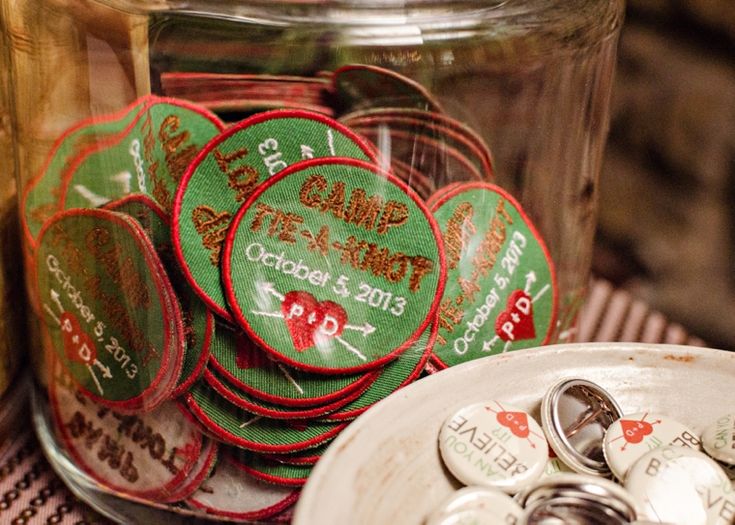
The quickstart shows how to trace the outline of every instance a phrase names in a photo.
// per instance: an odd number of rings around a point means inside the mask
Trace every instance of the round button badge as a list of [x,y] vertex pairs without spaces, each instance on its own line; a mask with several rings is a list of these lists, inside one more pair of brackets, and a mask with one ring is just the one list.
[[527,412],[498,401],[489,401],[468,406],[458,411],[445,421],[439,434],[439,446],[442,458],[447,467],[457,479],[466,484],[493,487],[512,494],[520,490],[540,477],[544,470],[548,457],[548,444],[540,426]]
[[607,428],[622,416],[622,411],[610,394],[594,383],[581,379],[562,379],[550,388],[542,400],[541,409],[541,419],[544,431],[552,449],[565,465],[582,474],[605,476],[609,475],[610,471],[603,454],[603,441]]
[[735,465],[735,412],[728,414],[724,414],[704,430],[701,437],[703,448],[710,456],[719,461],[729,465]]
[[446,274],[443,250],[436,222],[412,190],[391,175],[370,164],[353,159],[337,158],[306,161],[284,170],[264,183],[238,212],[226,239],[222,273],[226,296],[235,320],[261,348],[293,367],[316,373],[343,374],[378,368],[411,346],[433,321],[443,289]]
[[625,480],[628,469],[642,456],[652,449],[667,445],[672,445],[700,450],[701,443],[695,432],[676,420],[662,415],[650,413],[638,413],[625,416],[610,425],[605,434],[603,448],[604,456],[613,474],[621,481]]
[[665,445],[644,454],[630,469],[625,481],[625,487],[637,502],[641,517],[659,522],[677,525],[727,525],[732,523],[735,516],[735,493],[726,474],[719,465],[705,454],[695,449],[672,445]]

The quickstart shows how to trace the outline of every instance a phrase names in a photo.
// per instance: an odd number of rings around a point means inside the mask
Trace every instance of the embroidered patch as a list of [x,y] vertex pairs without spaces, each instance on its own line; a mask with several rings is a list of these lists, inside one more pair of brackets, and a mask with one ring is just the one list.
[[554,267],[543,240],[516,200],[499,187],[486,183],[468,183],[447,189],[431,209],[441,226],[448,268],[447,284],[439,311],[439,333],[434,352],[439,364],[449,366],[488,355],[546,344],[555,326],[558,294]]
[[286,453],[309,449],[330,441],[342,430],[346,427],[346,423],[321,423],[313,421],[287,421],[264,418],[245,411],[236,407],[219,396],[208,387],[200,383],[200,388],[194,388],[183,398],[189,410],[200,423],[212,434],[225,443],[256,452],[269,453]]
[[116,138],[79,156],[63,175],[60,196],[60,209],[97,207],[133,192],[151,195],[169,215],[173,205],[173,198],[184,172],[205,144],[225,127],[217,117],[201,108],[180,100],[157,98],[138,115],[133,123]]
[[183,346],[178,351],[184,355],[181,372],[172,396],[176,397],[184,393],[202,374],[209,358],[211,342],[214,329],[214,316],[184,281],[177,265],[173,259],[169,221],[163,209],[150,197],[144,194],[131,194],[107,204],[104,208],[131,216],[143,228],[159,256],[175,292],[181,312],[184,329],[184,337],[181,342]]
[[201,488],[185,502],[194,509],[202,510],[211,515],[241,520],[261,520],[268,519],[282,512],[293,505],[298,498],[298,491],[291,488],[275,486],[256,479],[236,467],[230,459],[226,458],[218,463],[212,476],[204,482]]
[[62,189],[62,176],[73,160],[81,156],[85,152],[103,147],[108,142],[114,139],[137,119],[144,108],[155,101],[155,97],[149,95],[141,98],[119,112],[101,117],[96,117],[84,120],[64,132],[55,142],[42,168],[33,180],[28,185],[23,193],[21,207],[22,211],[21,218],[26,239],[33,247],[36,238],[44,222],[60,209],[58,205]]
[[235,388],[265,402],[290,407],[313,407],[331,403],[342,399],[367,385],[374,379],[368,374],[329,376],[311,374],[292,368],[272,359],[270,355],[257,347],[247,335],[224,324],[217,324],[211,347],[210,367],[224,380]]
[[437,223],[412,190],[392,176],[362,161],[336,158],[307,161],[285,170],[263,184],[236,215],[227,238],[223,260],[223,281],[233,317],[259,346],[293,367],[317,373],[350,373],[375,368],[393,359],[410,346],[428,326],[436,312],[444,286],[445,264]]
[[306,159],[339,156],[375,161],[375,153],[367,143],[341,124],[321,115],[304,111],[274,111],[259,114],[237,124],[211,142],[189,167],[178,190],[173,215],[173,235],[177,259],[191,285],[213,311],[225,319],[231,320],[221,285],[220,270],[221,253],[227,230],[235,213],[261,183],[294,163]]
[[39,300],[44,312],[43,320],[53,349],[64,367],[73,377],[82,391],[103,405],[121,410],[150,410],[162,402],[171,392],[181,370],[183,330],[180,311],[160,260],[145,233],[135,221],[123,214],[101,210],[71,210],[57,215],[40,231],[36,262]]
[[[138,497],[166,502],[177,501],[207,466],[207,457],[202,462],[202,435],[174,403],[167,402],[148,414],[125,415],[97,404],[76,390],[70,378],[59,372],[57,364],[56,377],[51,379],[49,389],[51,410],[56,430],[76,465],[108,488]],[[206,455],[212,454],[208,448]]]
[[333,81],[338,110],[344,113],[378,107],[415,108],[437,112],[443,111],[440,104],[423,86],[411,79],[394,71],[377,66],[360,64],[350,64],[336,70],[333,75]]

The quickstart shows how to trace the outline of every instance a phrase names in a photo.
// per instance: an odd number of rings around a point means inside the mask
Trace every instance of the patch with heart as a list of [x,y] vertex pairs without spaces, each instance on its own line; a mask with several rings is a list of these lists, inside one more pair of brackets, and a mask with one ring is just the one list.
[[80,391],[102,405],[114,409],[136,410],[144,407],[153,409],[169,397],[181,373],[185,338],[182,312],[162,262],[147,234],[137,222],[127,215],[103,209],[73,209],[55,215],[39,232],[36,258],[38,302],[43,306],[43,325],[46,329],[48,350],[54,351],[64,369],[75,381]]
[[310,293],[303,291],[291,291],[286,294],[280,307],[296,350],[302,352],[313,347],[319,342],[325,341],[341,335],[347,322],[347,314],[342,306],[331,301],[324,301],[320,302]]
[[439,369],[489,355],[541,345],[549,343],[556,325],[558,294],[554,265],[543,239],[516,199],[502,188],[486,182],[470,182],[450,186],[431,202],[431,209],[442,230],[448,269],[446,285],[439,311],[440,327],[432,361]]
[[371,371],[382,367],[414,345],[436,317],[446,277],[446,263],[436,221],[414,191],[395,176],[368,162],[350,158],[319,158],[296,163],[264,181],[238,211],[227,234],[222,255],[222,280],[225,296],[234,320],[260,348],[284,365],[309,373],[342,375]]
[[522,290],[516,290],[509,296],[506,309],[496,318],[495,330],[497,335],[505,342],[531,339],[535,338],[536,333],[534,324],[532,299],[529,294]]

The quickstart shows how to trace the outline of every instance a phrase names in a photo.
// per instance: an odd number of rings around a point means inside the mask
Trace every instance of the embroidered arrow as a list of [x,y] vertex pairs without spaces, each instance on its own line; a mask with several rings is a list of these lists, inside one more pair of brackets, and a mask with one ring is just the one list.
[[51,298],[57,307],[60,313],[62,313],[65,311],[60,301],[60,294],[53,289],[51,289],[50,292]]
[[93,370],[91,365],[87,364],[86,366],[90,373],[95,383],[100,394],[100,395],[104,396],[104,390],[103,390],[101,385]]
[[537,278],[535,272],[531,271],[526,275],[526,282],[525,287],[524,289],[526,293],[530,293],[531,287],[537,280]]
[[277,291],[274,284],[271,282],[264,282],[259,284],[259,288],[262,293],[266,295],[270,295],[274,297],[280,301],[283,302],[285,298],[284,295]]
[[371,335],[376,329],[375,327],[367,322],[365,322],[362,326],[350,325],[349,324],[344,326],[344,329],[359,332],[365,337]]
[[335,336],[335,340],[336,340],[341,344],[349,351],[356,355],[360,359],[363,361],[367,361],[367,359],[364,354],[363,354],[357,349],[344,340],[339,336]]

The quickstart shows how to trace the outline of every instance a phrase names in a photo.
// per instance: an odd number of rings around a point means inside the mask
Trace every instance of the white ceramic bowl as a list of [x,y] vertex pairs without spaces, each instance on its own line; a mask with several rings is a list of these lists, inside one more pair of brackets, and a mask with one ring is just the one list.
[[500,399],[529,411],[538,419],[540,400],[550,385],[563,377],[585,378],[599,384],[614,396],[625,413],[652,411],[669,415],[699,431],[719,416],[735,409],[735,352],[682,346],[611,343],[550,346],[494,356],[461,365],[419,381],[387,398],[362,415],[337,438],[316,466],[305,487],[295,513],[294,525],[369,524],[422,524],[429,513],[459,485],[441,464],[436,438],[443,421],[463,405],[490,399]]

